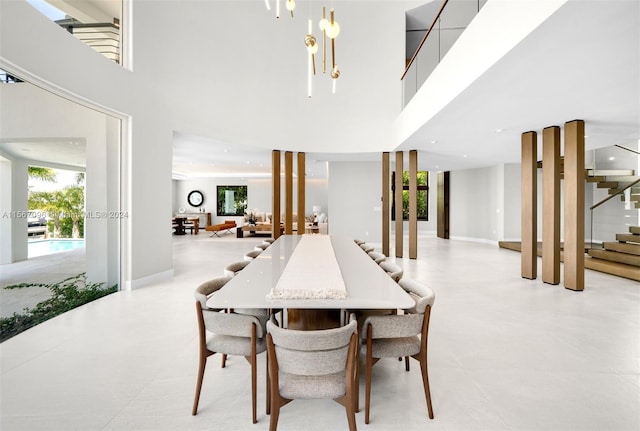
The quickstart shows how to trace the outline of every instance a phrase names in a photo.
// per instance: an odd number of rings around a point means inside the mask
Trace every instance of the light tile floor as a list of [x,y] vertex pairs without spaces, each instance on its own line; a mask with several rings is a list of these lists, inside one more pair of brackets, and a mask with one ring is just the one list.
[[[417,363],[413,360],[411,372],[405,372],[402,363],[395,360],[380,361],[374,368],[371,423],[365,426],[363,411],[355,415],[360,430],[640,430],[640,283],[587,270],[585,292],[575,292],[519,277],[520,254],[490,245],[425,237],[420,239],[419,260],[397,259],[407,276],[429,284],[437,296],[432,315],[429,346],[430,374],[435,420],[428,420]],[[268,430],[269,418],[264,412],[264,355],[259,355],[258,424],[251,425],[249,365],[243,358],[232,357],[223,370],[217,357],[212,358],[206,371],[198,416],[190,416],[197,368],[197,340],[193,290],[200,282],[222,274],[223,267],[239,259],[261,239],[188,235],[174,240],[174,279],[130,292],[119,292],[65,314],[0,344],[1,369],[0,430]],[[347,430],[344,409],[335,402],[323,401],[295,401],[282,409],[278,430]],[[364,385],[361,381],[361,406],[364,402]]]

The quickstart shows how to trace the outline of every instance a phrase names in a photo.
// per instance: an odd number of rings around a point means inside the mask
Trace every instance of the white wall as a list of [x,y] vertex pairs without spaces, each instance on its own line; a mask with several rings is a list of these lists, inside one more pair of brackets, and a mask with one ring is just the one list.
[[371,243],[381,243],[381,197],[382,171],[380,162],[329,162],[329,174],[328,191],[330,212],[329,217],[329,230],[331,234],[348,236],[354,238],[359,238]]

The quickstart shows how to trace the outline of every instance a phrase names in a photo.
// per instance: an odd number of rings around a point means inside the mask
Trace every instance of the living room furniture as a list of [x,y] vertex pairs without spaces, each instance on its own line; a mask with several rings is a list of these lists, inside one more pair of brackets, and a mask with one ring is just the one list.
[[225,230],[231,233],[231,229],[237,226],[235,221],[233,220],[225,220],[225,222],[220,224],[206,226],[204,230],[212,232],[211,236],[215,236],[214,235],[219,237],[218,232],[225,231]]
[[[236,228],[236,234],[237,238],[243,238],[246,231],[253,235],[260,235],[262,234],[267,235],[271,235],[272,231],[272,225],[267,223],[260,224],[246,224]],[[284,228],[281,224],[280,228],[282,235]]]

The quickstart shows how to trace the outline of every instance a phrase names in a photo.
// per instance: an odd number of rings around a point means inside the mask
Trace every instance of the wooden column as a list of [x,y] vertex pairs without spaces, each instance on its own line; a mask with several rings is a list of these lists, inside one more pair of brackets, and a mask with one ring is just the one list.
[[389,152],[383,152],[382,155],[382,230],[382,253],[389,257],[390,220],[390,175],[390,157]]
[[447,172],[438,172],[437,177],[437,237],[445,239],[449,239],[449,182],[450,172],[446,171]]
[[579,291],[584,290],[584,203],[585,172],[584,123],[581,119],[565,123],[564,134],[564,148],[565,152],[564,161],[564,253],[564,285],[567,289]]
[[395,257],[403,257],[403,202],[402,198],[403,192],[403,152],[396,152],[395,181],[394,187],[395,187],[394,199],[395,211]]
[[417,178],[417,151],[412,149],[409,153],[409,259],[417,259]]
[[274,150],[272,153],[272,235],[276,240],[280,235],[281,201],[281,184],[280,180],[281,164],[281,155],[279,150]]
[[301,235],[305,233],[304,225],[305,221],[306,192],[306,176],[305,153],[300,151],[297,155],[297,166],[298,176],[297,191],[298,199],[297,203],[298,225],[297,234]]
[[560,128],[556,126],[544,128],[543,133],[542,159],[543,163],[543,200],[542,223],[542,282],[556,285],[560,283]]
[[293,160],[293,153],[290,151],[286,151],[285,154],[285,220],[284,233],[287,235],[291,235],[293,231]]
[[537,133],[533,131],[522,133],[521,142],[521,244],[521,276],[524,278],[533,279],[537,279]]

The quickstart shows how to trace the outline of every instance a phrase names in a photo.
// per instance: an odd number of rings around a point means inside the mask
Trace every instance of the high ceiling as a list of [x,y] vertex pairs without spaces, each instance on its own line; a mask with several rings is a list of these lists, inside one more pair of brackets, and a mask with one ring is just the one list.
[[[637,1],[592,1],[570,0],[454,98],[409,135],[397,142],[390,142],[384,151],[419,149],[419,169],[452,170],[520,162],[520,133],[530,130],[538,130],[579,118],[586,121],[587,149],[620,144],[637,150],[640,137],[640,13]],[[275,104],[272,109],[256,106],[233,108],[250,115],[268,116],[286,112],[288,117],[271,121],[271,134],[254,124],[246,131],[233,125],[236,115],[230,116],[229,132],[220,125],[221,133],[199,133],[184,129],[174,133],[174,178],[220,176],[269,176],[273,142],[267,140],[252,146],[251,132],[277,141],[292,135],[296,142],[301,142],[295,133],[307,133],[316,139],[321,133],[319,128],[305,129],[307,123],[299,123],[297,117],[308,114],[302,109],[287,105],[290,98],[284,90],[276,90],[268,101]],[[337,109],[364,130],[375,129],[376,117],[367,122],[362,116],[363,100],[358,95],[377,85],[369,76],[362,87],[348,75],[357,69],[354,64],[341,83]],[[326,175],[326,161],[380,160],[378,147],[374,153],[351,150],[343,144],[339,150],[327,140],[326,147],[314,142],[313,151],[307,150],[307,175],[321,177]],[[187,83],[173,83],[176,94],[184,95],[183,107],[198,101]],[[366,6],[366,1],[344,1],[341,17],[358,16],[353,11]],[[47,150],[38,142],[37,154],[44,159],[59,156],[58,142]],[[246,55],[226,58],[225,63],[241,64]],[[349,123],[343,118],[335,120],[334,131]],[[202,87],[201,92],[218,95],[219,89]],[[15,143],[15,151],[23,151],[28,141]],[[78,7],[89,2],[59,0]],[[428,6],[417,10],[434,12],[433,1]],[[320,93],[313,103],[328,103]],[[283,28],[279,26],[279,41],[287,37]],[[345,52],[350,48],[348,39],[340,45]],[[291,83],[272,82],[276,89]],[[395,104],[400,97],[399,93],[394,100],[387,100],[385,104]],[[264,7],[264,2],[253,2],[252,7]],[[251,31],[233,37],[252,37]],[[220,79],[223,86],[235,81]],[[322,125],[321,114],[313,117]],[[220,2],[231,8],[236,3]],[[348,60],[352,61],[359,56],[353,53]],[[343,22],[343,33],[349,26]],[[116,2],[102,2],[111,6]]]

